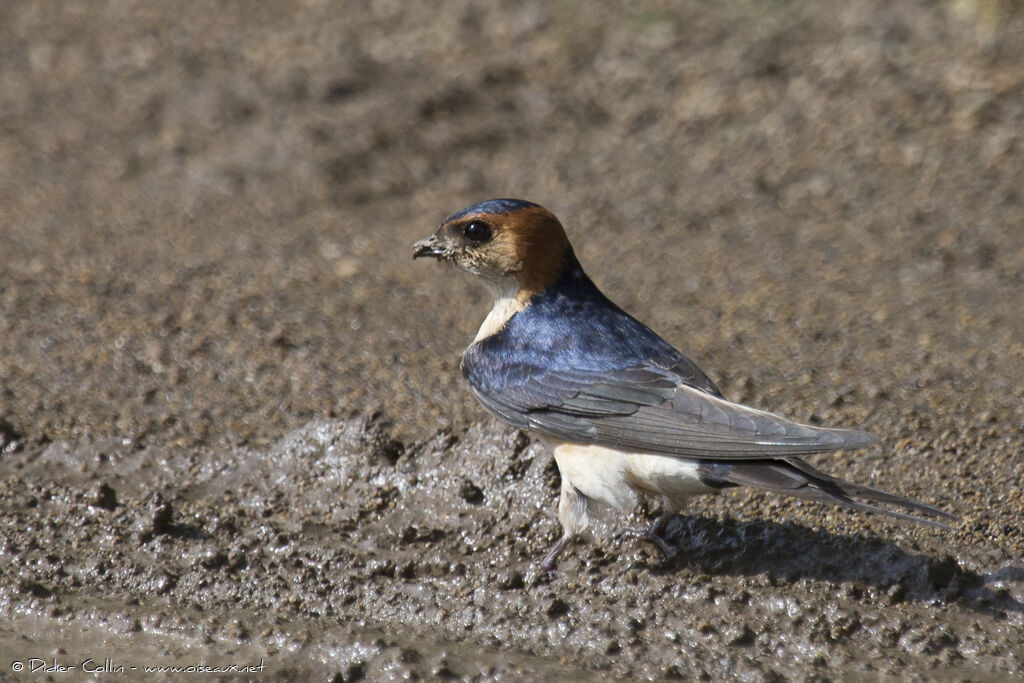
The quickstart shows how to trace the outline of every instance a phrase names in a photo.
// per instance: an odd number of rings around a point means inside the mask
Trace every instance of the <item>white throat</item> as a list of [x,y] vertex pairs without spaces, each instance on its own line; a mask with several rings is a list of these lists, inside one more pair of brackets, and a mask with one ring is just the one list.
[[489,288],[495,293],[495,303],[480,327],[473,343],[478,342],[500,331],[512,316],[525,308],[525,304],[517,297],[519,288],[517,283],[511,280],[498,287],[497,283],[488,282]]

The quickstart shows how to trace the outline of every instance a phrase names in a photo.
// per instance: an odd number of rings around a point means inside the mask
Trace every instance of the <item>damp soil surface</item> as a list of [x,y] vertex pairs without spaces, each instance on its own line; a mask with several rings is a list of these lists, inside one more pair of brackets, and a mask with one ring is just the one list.
[[[1010,2],[622,3],[169,3],[61,1],[0,6],[0,679],[154,676],[145,667],[178,667],[211,677],[350,680],[407,677],[497,678],[1014,679],[1024,666],[1024,193],[1024,14]],[[462,383],[457,360],[490,304],[469,276],[411,259],[411,244],[463,205],[498,195],[541,202],[562,218],[583,265],[606,293],[697,361],[728,397],[812,423],[869,428],[881,437],[870,449],[811,459],[831,473],[937,505],[961,516],[949,532],[741,490],[699,500],[668,528],[677,556],[617,534],[656,515],[656,506],[604,517],[590,541],[572,546],[554,573],[536,565],[557,535],[558,472],[543,444],[486,416]]]

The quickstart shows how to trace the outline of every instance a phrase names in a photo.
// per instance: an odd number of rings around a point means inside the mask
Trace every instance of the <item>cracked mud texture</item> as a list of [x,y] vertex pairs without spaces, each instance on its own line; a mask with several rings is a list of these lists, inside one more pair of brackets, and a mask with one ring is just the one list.
[[[8,663],[35,657],[78,667],[86,657],[129,665],[267,664],[241,678],[564,677],[807,679],[864,676],[985,680],[1019,677],[1024,656],[1024,461],[1024,15],[1014,3],[969,1],[895,3],[553,3],[262,3],[4,3],[0,13],[0,495],[0,677],[15,676]],[[654,510],[609,517],[592,544],[574,546],[553,575],[535,566],[556,535],[557,470],[540,444],[486,417],[460,380],[458,357],[488,309],[487,295],[466,276],[410,260],[410,245],[455,209],[494,195],[540,201],[562,218],[587,271],[613,298],[697,361],[730,397],[801,420],[872,429],[882,440],[867,450],[812,459],[829,472],[936,504],[963,517],[951,533],[750,492],[698,499],[669,531],[682,552],[672,561],[613,533]]]

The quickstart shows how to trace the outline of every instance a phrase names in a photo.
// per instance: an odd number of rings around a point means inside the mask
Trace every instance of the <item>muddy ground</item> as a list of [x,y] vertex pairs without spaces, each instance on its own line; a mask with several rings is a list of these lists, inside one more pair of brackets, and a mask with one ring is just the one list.
[[[65,680],[136,673],[148,666],[259,666],[205,675],[260,679],[431,677],[484,678],[882,678],[1013,679],[1024,664],[1024,460],[1024,12],[1011,2],[792,2],[504,3],[63,2],[3,3],[0,13],[0,678]],[[542,202],[562,218],[584,265],[603,289],[700,363],[728,396],[802,420],[874,430],[882,439],[866,451],[813,458],[831,472],[936,504],[963,517],[951,533],[743,491],[700,500],[669,530],[681,551],[674,560],[613,533],[653,511],[609,519],[592,544],[575,546],[553,575],[536,568],[556,535],[557,470],[540,444],[487,418],[460,381],[457,359],[489,307],[485,294],[465,276],[410,259],[410,244],[459,207],[497,195]]]

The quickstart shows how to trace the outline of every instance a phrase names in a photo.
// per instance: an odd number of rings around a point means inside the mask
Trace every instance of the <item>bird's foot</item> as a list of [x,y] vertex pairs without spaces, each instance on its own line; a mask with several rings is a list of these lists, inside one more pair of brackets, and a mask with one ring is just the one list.
[[672,558],[678,553],[678,549],[665,538],[664,533],[668,523],[674,515],[674,513],[670,515],[664,515],[648,527],[628,527],[622,530],[617,537],[625,537],[638,539],[652,543],[660,549],[666,558]]

